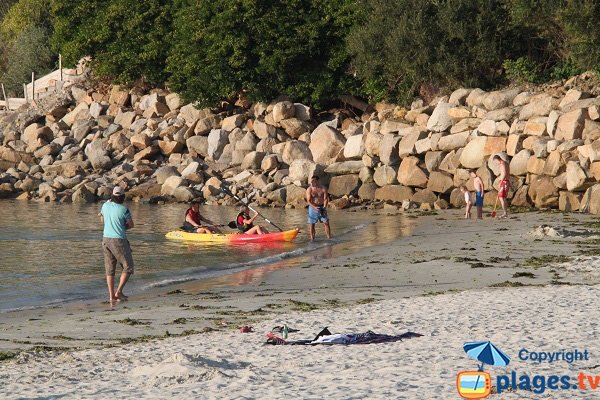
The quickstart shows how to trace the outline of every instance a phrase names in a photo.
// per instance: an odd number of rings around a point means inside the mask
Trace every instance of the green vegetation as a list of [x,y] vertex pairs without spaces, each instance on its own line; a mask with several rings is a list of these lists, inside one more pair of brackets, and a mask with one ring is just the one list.
[[132,326],[145,325],[150,325],[150,323],[148,322],[143,322],[136,319],[126,318],[122,320],[114,320],[114,322],[128,325]]
[[463,86],[491,89],[509,82],[542,82],[552,79],[563,79],[586,70],[600,70],[600,3],[592,0],[293,0],[282,2],[255,0],[148,0],[141,2],[122,0],[5,0],[0,3],[0,79],[11,92],[18,92],[33,70],[38,76],[55,68],[57,54],[62,53],[66,65],[74,65],[81,57],[92,56],[92,66],[99,77],[125,84],[166,84],[189,100],[205,106],[215,106],[224,100],[234,102],[242,93],[252,100],[271,100],[281,95],[319,107],[326,106],[343,94],[351,94],[372,101],[384,100],[408,104],[416,94],[427,100],[441,91]]
[[14,358],[15,356],[16,358],[16,353],[10,352],[0,352],[0,361],[2,361]]
[[422,294],[423,297],[427,297],[441,295],[447,293],[446,291],[428,291]]
[[366,298],[357,300],[356,303],[357,304],[369,304],[374,302],[377,301],[375,298],[369,297],[371,298]]
[[288,302],[292,305],[291,309],[295,311],[312,311],[318,309],[318,306],[314,304],[305,302],[297,301],[289,298]]
[[519,282],[506,281],[502,282],[490,285],[489,287],[495,288],[508,287],[520,287],[525,286],[524,284],[520,282]]
[[505,6],[506,1],[490,0],[450,0],[446,1],[424,0],[362,0],[365,15],[355,26],[348,38],[348,47],[351,54],[353,69],[364,84],[363,91],[372,100],[390,99],[406,104],[416,92],[425,97],[430,97],[440,85],[463,84],[469,86],[489,86],[497,80],[499,67],[504,59],[519,53],[518,31],[509,23],[509,14]]
[[189,100],[197,100],[203,105],[213,105],[222,99],[236,100],[238,93],[245,92],[251,100],[270,100],[281,94],[314,104],[333,98],[345,87],[350,78],[345,72],[347,59],[343,40],[353,21],[352,0],[291,0],[283,2],[268,2],[257,0],[224,0],[217,2],[206,0],[175,0],[174,37],[168,63],[173,88],[181,92]]
[[22,84],[31,81],[31,72],[35,72],[38,76],[50,72],[54,66],[57,58],[50,50],[49,39],[52,28],[48,11],[49,0],[22,0],[14,1],[10,0],[0,5],[0,80],[4,85],[8,95],[22,94]]
[[147,0],[142,2],[125,0],[50,0],[54,32],[51,42],[55,51],[62,54],[66,63],[75,64],[81,57],[92,56],[93,66],[98,75],[112,78],[119,82],[132,83],[138,79],[152,83],[160,83],[168,78],[165,62],[168,53],[172,30],[171,17],[172,0]]
[[533,273],[529,272],[517,272],[512,275],[512,278],[517,278],[524,277],[531,278],[535,278],[535,276]]
[[554,264],[563,263],[571,261],[574,257],[562,255],[544,255],[542,256],[535,256],[528,259],[518,264],[516,267],[532,267],[537,268],[546,266],[550,264]]

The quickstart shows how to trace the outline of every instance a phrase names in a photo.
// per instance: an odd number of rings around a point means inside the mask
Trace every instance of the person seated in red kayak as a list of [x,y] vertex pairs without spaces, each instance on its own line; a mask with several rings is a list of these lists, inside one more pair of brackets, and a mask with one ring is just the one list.
[[242,206],[236,218],[236,225],[240,231],[246,234],[264,234],[269,232],[265,228],[258,225],[253,224],[259,213],[255,213],[254,216],[250,217],[249,212],[249,208],[246,206]]
[[[183,226],[183,230],[190,232],[209,234],[220,233],[218,229],[214,228],[215,223],[208,219],[203,217],[199,212],[199,207],[200,203],[197,201],[192,201],[190,207],[186,210],[185,215],[185,221]],[[201,222],[205,222],[213,226],[211,230],[207,226],[202,226]]]

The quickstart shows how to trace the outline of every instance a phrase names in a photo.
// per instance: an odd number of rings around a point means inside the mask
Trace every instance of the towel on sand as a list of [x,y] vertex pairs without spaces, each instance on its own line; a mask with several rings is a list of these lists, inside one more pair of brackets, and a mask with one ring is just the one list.
[[276,335],[271,332],[267,333],[267,344],[280,345],[311,345],[326,344],[330,345],[337,344],[342,344],[346,345],[355,344],[363,344],[382,343],[400,341],[406,339],[423,336],[423,335],[409,331],[399,335],[395,335],[379,334],[369,330],[363,333],[332,334],[326,327],[313,339],[295,340],[290,340],[284,339]]

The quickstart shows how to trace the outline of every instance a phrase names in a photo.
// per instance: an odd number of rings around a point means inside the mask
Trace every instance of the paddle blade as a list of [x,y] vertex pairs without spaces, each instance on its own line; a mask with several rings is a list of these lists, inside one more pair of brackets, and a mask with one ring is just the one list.
[[237,229],[237,226],[235,222],[233,221],[232,221],[228,223],[227,226],[232,229]]

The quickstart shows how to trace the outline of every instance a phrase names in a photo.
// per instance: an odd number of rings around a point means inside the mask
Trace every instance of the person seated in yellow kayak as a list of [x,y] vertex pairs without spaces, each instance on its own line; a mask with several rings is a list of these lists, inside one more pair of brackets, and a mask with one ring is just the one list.
[[[215,223],[208,219],[203,217],[199,212],[199,207],[200,203],[197,201],[192,201],[189,208],[185,211],[185,221],[183,226],[183,230],[190,232],[209,234],[220,233],[220,231],[214,227]],[[201,222],[205,222],[211,225],[212,230],[205,226],[202,226]]]
[[255,213],[254,216],[250,217],[249,212],[249,208],[246,206],[242,206],[236,218],[236,225],[240,231],[246,234],[263,234],[268,232],[265,228],[258,225],[253,224],[259,213]]

